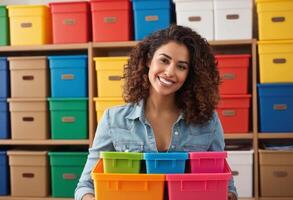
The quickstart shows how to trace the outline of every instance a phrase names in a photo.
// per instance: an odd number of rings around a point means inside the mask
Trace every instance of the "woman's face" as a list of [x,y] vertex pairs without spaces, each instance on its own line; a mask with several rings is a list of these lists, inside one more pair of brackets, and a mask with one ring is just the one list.
[[184,83],[187,77],[189,70],[189,53],[187,48],[185,45],[176,43],[172,41],[162,46],[155,51],[153,58],[149,64],[149,70],[148,77],[151,84],[151,90],[152,90],[160,95],[174,95],[176,91],[180,89]]

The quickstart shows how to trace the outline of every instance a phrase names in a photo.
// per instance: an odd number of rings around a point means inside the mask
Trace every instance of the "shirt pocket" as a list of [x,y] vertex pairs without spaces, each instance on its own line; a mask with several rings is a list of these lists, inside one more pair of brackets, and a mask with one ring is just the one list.
[[121,152],[143,152],[144,146],[144,144],[140,142],[134,141],[118,141],[114,142],[114,147],[116,151]]

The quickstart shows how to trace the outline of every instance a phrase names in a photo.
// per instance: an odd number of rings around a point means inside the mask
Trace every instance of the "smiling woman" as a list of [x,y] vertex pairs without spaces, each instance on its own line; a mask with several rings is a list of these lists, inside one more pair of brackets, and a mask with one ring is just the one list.
[[[75,193],[75,200],[87,200],[94,197],[94,189],[90,174],[95,164],[100,158],[100,151],[150,152],[201,151],[224,151],[224,145],[223,130],[215,109],[219,99],[219,74],[217,70],[214,56],[209,45],[205,39],[189,28],[173,25],[168,28],[154,33],[139,43],[131,52],[129,61],[124,70],[124,76],[125,82],[123,94],[124,99],[128,104],[111,108],[105,111],[103,116],[99,123],[92,147],[89,151],[89,156]],[[237,199],[236,189],[232,179],[229,184],[229,199]]]

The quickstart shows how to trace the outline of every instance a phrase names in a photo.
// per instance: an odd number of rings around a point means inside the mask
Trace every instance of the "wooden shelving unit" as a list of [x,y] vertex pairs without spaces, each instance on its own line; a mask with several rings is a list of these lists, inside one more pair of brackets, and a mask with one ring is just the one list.
[[86,140],[12,140],[9,139],[5,140],[0,140],[0,145],[89,145],[89,141],[88,139]]

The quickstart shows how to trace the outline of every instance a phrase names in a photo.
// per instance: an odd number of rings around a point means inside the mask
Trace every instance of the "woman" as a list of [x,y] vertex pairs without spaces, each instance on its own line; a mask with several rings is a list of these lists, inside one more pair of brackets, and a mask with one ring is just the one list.
[[[223,130],[215,109],[219,99],[219,93],[218,89],[220,80],[213,53],[207,41],[189,28],[173,25],[168,28],[154,33],[139,43],[131,52],[129,61],[124,70],[125,83],[123,96],[128,105],[118,106],[106,110],[98,125],[93,145],[89,150],[89,156],[75,193],[75,200],[86,200],[93,199],[94,195],[93,184],[90,175],[91,170],[99,158],[99,151],[159,152],[174,151],[224,151],[224,145]],[[229,199],[237,199],[237,194],[232,179],[229,185]]]

